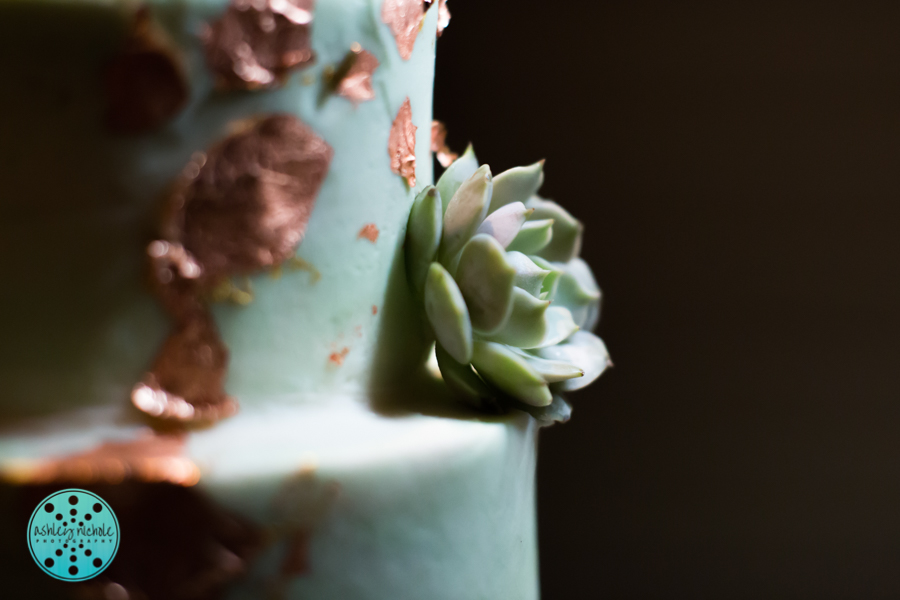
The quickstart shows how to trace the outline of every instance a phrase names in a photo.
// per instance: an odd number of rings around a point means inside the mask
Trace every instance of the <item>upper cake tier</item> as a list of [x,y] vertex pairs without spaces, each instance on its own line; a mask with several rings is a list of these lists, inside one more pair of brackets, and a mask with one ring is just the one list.
[[92,2],[0,2],[0,55],[7,57],[0,94],[0,266],[7,288],[0,296],[0,417],[40,413],[67,407],[133,401],[148,412],[184,413],[185,405],[166,405],[159,395],[166,386],[185,396],[224,383],[224,394],[250,407],[267,401],[324,402],[330,394],[364,394],[373,386],[372,373],[421,349],[422,340],[402,327],[402,316],[389,326],[384,321],[405,307],[401,250],[408,214],[417,190],[433,181],[430,148],[434,50],[441,6],[413,2],[370,0],[158,0],[141,5],[99,0]]

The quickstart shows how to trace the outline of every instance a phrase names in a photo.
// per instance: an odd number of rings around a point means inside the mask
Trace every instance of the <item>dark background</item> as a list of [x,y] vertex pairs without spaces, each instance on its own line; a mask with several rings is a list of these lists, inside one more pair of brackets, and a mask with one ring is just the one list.
[[494,171],[547,158],[545,195],[563,203],[588,226],[582,255],[591,263],[605,295],[600,329],[617,367],[574,398],[574,420],[543,432],[539,473],[541,573],[545,600],[584,598],[900,598],[900,344],[900,243],[900,3],[858,2],[565,2],[452,0],[453,21],[439,42],[435,115],[450,127],[450,145],[461,151],[469,140]]

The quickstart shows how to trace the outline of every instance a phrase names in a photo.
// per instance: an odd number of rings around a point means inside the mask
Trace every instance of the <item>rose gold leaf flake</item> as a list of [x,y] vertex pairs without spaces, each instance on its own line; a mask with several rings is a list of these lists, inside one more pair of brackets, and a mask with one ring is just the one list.
[[362,227],[358,234],[357,239],[366,239],[374,244],[377,240],[379,235],[379,231],[376,225],[372,223],[368,223]]
[[355,104],[374,99],[375,93],[372,84],[372,75],[379,63],[375,56],[361,48],[358,44],[354,44],[342,63],[332,77],[332,87],[335,92],[348,99]]
[[149,416],[178,422],[212,422],[233,414],[236,410],[236,403],[224,392],[224,381],[228,360],[228,353],[208,312],[204,310],[196,313],[180,322],[164,343],[151,370],[132,392],[132,402],[134,406]]
[[447,131],[445,126],[442,122],[434,120],[432,124],[431,137],[431,151],[435,154],[438,161],[445,168],[458,158],[458,154],[452,152],[446,144],[446,139]]
[[16,471],[3,473],[3,478],[22,484],[35,485],[59,482],[70,482],[82,485],[101,484],[119,484],[124,481],[138,481],[150,483],[168,483],[183,486],[194,486],[200,479],[200,469],[184,455],[185,435],[159,435],[147,430],[136,439],[124,442],[107,442],[85,452],[37,462]]
[[291,257],[302,239],[320,187],[326,175],[333,152],[325,142],[293,115],[274,115],[243,124],[241,129],[209,150],[203,167],[170,201],[182,207],[171,211],[181,242],[203,268],[205,279],[212,280],[235,274],[245,274],[274,266]]
[[253,300],[248,279],[241,290],[230,278],[276,267],[291,257],[301,241],[332,156],[332,149],[294,115],[274,115],[237,124],[236,131],[205,153],[195,153],[177,181],[164,206],[163,239],[152,242],[147,248],[153,288],[174,321],[174,329],[158,354],[150,372],[132,389],[132,405],[153,418],[178,423],[209,423],[234,414],[237,403],[225,394],[223,382],[227,371],[228,353],[205,302],[218,299],[246,304]]
[[345,347],[339,352],[332,352],[329,357],[329,361],[337,366],[341,366],[345,358],[349,352],[349,347]]
[[414,46],[424,15],[424,4],[422,0],[384,0],[381,16],[384,23],[388,25],[395,39],[399,53],[404,60],[408,60],[411,56]]
[[445,29],[450,25],[451,14],[447,6],[447,0],[438,0],[438,10],[439,10],[437,26],[437,36],[440,37]]
[[180,56],[176,52],[175,47],[160,27],[153,22],[148,9],[142,8],[136,12],[131,30],[122,48],[105,70],[103,76],[103,87],[106,104],[105,122],[110,131],[122,134],[137,134],[155,130],[164,125],[184,107],[188,98],[188,86]]
[[412,115],[410,101],[406,98],[393,122],[389,137],[389,152],[391,160],[391,168],[393,172],[405,178],[410,188],[414,187],[416,183],[415,170],[416,163],[415,150],[415,135],[417,128],[412,122]]
[[209,25],[203,34],[207,63],[217,78],[217,85],[222,89],[255,89],[276,87],[282,84],[289,72],[307,67],[314,59],[310,44],[310,24],[313,18],[312,10],[315,0],[233,0],[220,19]]

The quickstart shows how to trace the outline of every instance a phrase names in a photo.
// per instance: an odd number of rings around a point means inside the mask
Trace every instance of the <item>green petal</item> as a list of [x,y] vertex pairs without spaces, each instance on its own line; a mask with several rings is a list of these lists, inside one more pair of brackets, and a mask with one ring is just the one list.
[[516,271],[515,285],[537,298],[541,295],[544,280],[552,271],[543,269],[528,257],[519,252],[511,251],[506,253],[506,260]]
[[530,348],[539,345],[547,333],[547,322],[544,316],[550,306],[550,302],[537,299],[526,291],[519,288],[514,288],[512,296],[512,311],[506,323],[499,331],[488,336],[491,341],[524,348]]
[[506,346],[492,342],[476,341],[474,346],[472,363],[480,375],[498,388],[512,396],[528,404],[535,406],[545,406],[551,404],[552,396],[547,385],[542,378],[523,358]]
[[446,211],[448,204],[462,183],[472,176],[478,168],[478,162],[471,144],[470,144],[463,155],[456,159],[443,173],[436,186],[441,196],[443,203],[443,210]]
[[455,394],[469,400],[476,400],[488,398],[495,396],[490,389],[473,370],[470,364],[462,364],[456,361],[441,345],[437,343],[435,350],[438,365],[443,379]]
[[550,383],[554,383],[571,379],[583,377],[584,373],[582,369],[568,362],[557,360],[552,360],[541,358],[529,352],[510,347],[512,350],[524,358],[533,369],[542,376],[545,382]]
[[544,180],[543,169],[544,161],[542,160],[529,166],[512,168],[497,175],[494,181],[494,191],[491,202],[490,213],[505,205],[515,202],[525,202],[537,192]]
[[471,363],[472,351],[472,331],[469,316],[463,296],[450,274],[438,263],[432,263],[427,274],[424,290],[425,310],[438,341],[454,359],[461,363]]
[[561,343],[575,333],[579,331],[579,327],[574,321],[570,313],[566,308],[555,306],[550,306],[545,313],[545,320],[546,324],[544,338],[537,343],[523,348],[529,349],[542,348],[555,345]]
[[553,263],[535,255],[528,257],[542,269],[549,271],[542,284],[541,295],[541,299],[551,299],[555,296],[559,280],[564,272],[558,263]]
[[423,291],[426,277],[431,263],[434,259],[439,245],[442,228],[442,211],[440,193],[432,186],[428,186],[417,196],[412,207],[407,227],[405,252],[407,276],[414,290],[420,295]]
[[541,426],[549,426],[555,423],[562,423],[566,422],[570,419],[572,410],[568,402],[561,396],[557,394],[553,394],[553,399],[551,404],[545,407],[535,407],[523,404],[519,408],[529,413],[538,421]]
[[569,309],[575,322],[583,329],[590,330],[594,328],[599,317],[599,310],[601,294],[590,268],[584,260],[576,258],[561,266],[563,271],[551,299],[555,306],[561,306]]
[[553,233],[553,219],[527,221],[522,227],[514,240],[507,246],[507,250],[512,251],[517,251],[527,254],[537,254],[551,242]]
[[533,197],[525,205],[536,210],[530,219],[535,220],[554,219],[552,239],[540,252],[525,252],[531,254],[537,254],[551,261],[566,262],[577,256],[580,251],[582,238],[583,225],[560,206],[554,202]]
[[460,186],[447,206],[444,216],[443,233],[439,253],[440,262],[453,271],[460,251],[473,235],[486,216],[492,191],[492,178],[488,165],[484,165]]
[[565,381],[554,385],[555,389],[570,391],[580,389],[588,385],[598,378],[611,364],[607,350],[602,340],[590,332],[578,331],[561,344],[540,349],[535,353],[545,359],[563,361],[575,365],[584,371],[584,377]]
[[506,205],[489,214],[477,229],[476,233],[483,233],[493,236],[505,249],[514,240],[528,217],[534,210],[528,209],[520,201]]
[[512,308],[512,297],[516,275],[514,267],[507,262],[505,252],[498,241],[486,234],[478,234],[467,243],[460,256],[456,276],[459,287],[468,307],[473,327],[479,331],[486,332],[495,331],[504,325],[509,318]]

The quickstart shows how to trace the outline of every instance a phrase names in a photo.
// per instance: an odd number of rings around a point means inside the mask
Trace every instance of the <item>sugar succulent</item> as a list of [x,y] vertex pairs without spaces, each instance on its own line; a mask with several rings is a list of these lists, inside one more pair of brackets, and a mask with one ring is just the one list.
[[435,186],[428,186],[416,197],[407,226],[406,255],[407,276],[434,335],[436,360],[445,383],[459,396],[475,406],[484,408],[514,405],[527,410],[543,421],[567,420],[571,410],[560,393],[579,389],[591,383],[611,364],[604,343],[590,331],[598,322],[601,293],[589,267],[579,256],[584,226],[561,206],[536,195],[543,181],[543,161],[527,166],[514,168],[493,177],[488,165],[479,165],[471,147],[447,168]]

